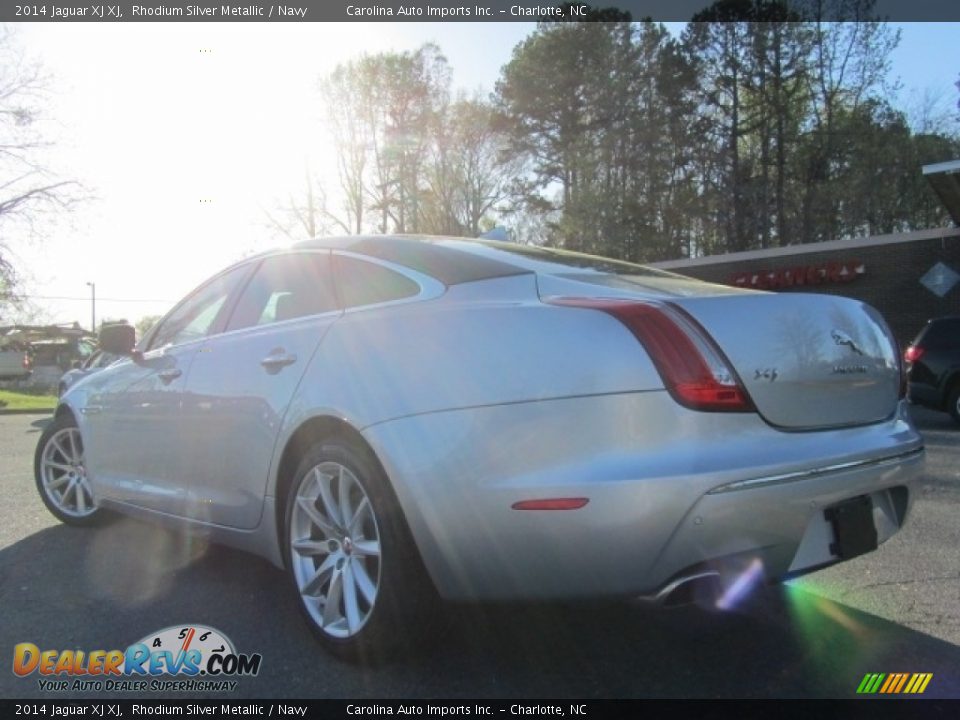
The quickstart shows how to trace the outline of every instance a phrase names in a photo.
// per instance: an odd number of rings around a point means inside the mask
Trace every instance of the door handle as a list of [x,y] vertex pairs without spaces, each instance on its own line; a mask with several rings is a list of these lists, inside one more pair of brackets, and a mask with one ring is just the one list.
[[165,383],[169,383],[182,375],[182,371],[178,368],[169,369],[158,372],[158,377]]
[[260,361],[260,364],[270,372],[276,372],[284,367],[292,364],[297,361],[297,355],[285,353],[282,349],[272,353]]

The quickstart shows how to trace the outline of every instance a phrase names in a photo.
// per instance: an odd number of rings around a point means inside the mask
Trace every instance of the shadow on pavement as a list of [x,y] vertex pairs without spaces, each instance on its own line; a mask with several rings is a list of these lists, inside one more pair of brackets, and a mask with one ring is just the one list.
[[[285,575],[264,560],[119,517],[98,530],[50,527],[0,551],[0,603],[4,609],[0,649],[11,660],[14,643],[31,642],[43,649],[121,649],[155,631],[177,624],[205,624],[223,631],[241,652],[263,654],[260,676],[241,679],[236,693],[207,695],[217,699],[285,697],[386,698],[850,697],[867,672],[934,672],[925,697],[960,697],[956,668],[960,667],[960,648],[796,588],[772,589],[739,611],[721,613],[691,606],[671,610],[613,603],[447,606],[445,629],[430,652],[419,651],[375,668],[332,660],[314,641],[301,620]],[[25,679],[0,672],[0,697],[40,697],[36,674]],[[75,694],[79,697],[132,697],[115,693]]]

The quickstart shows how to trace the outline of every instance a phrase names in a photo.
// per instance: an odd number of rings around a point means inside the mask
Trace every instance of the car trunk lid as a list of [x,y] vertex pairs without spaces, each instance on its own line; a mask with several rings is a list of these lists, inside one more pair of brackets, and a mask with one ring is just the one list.
[[816,294],[782,293],[678,298],[670,301],[693,317],[719,345],[741,380],[759,413],[771,424],[789,429],[812,429],[880,422],[894,414],[899,397],[901,367],[897,346],[880,314],[869,306],[852,299]]
[[632,277],[583,273],[576,275],[539,275],[538,280],[541,297],[572,296],[608,297],[665,304],[682,309],[715,342],[736,372],[758,412],[772,425],[795,431],[865,424],[882,421],[895,413],[901,385],[899,352],[886,324],[875,309],[859,301],[825,294],[756,292],[705,283],[682,277]]

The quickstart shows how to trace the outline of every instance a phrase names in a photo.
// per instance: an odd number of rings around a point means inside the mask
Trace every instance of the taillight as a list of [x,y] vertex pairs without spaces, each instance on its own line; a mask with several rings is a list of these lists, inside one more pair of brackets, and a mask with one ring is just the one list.
[[925,351],[922,347],[910,345],[906,350],[901,357],[899,365],[900,375],[899,398],[902,400],[908,397],[908,373],[911,366],[922,357]]
[[511,507],[516,510],[573,510],[582,508],[589,502],[589,498],[544,498],[546,499],[526,500],[520,501],[513,503]]
[[924,348],[917,346],[909,346],[903,355],[907,363],[915,363],[922,357],[925,351]]
[[698,324],[679,309],[666,305],[610,299],[590,298],[553,298],[547,301],[552,304],[601,310],[616,318],[625,325],[646,349],[668,390],[677,402],[691,409],[707,411],[748,412],[754,410],[752,402],[721,351]]

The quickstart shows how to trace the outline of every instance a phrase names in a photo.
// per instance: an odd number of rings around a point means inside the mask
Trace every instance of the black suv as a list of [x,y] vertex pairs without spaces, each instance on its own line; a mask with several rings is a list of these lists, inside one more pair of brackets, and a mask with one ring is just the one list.
[[949,412],[956,422],[960,422],[960,316],[930,319],[905,352],[905,359],[908,367],[909,395],[911,402],[941,411]]

